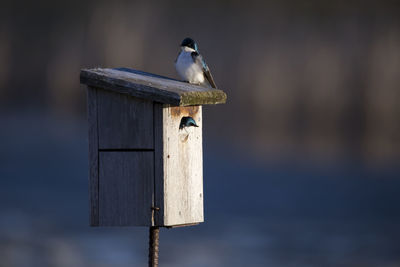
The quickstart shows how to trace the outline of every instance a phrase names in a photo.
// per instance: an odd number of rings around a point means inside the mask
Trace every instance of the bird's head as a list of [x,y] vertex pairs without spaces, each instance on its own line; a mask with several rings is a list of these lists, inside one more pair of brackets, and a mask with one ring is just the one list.
[[186,117],[182,117],[179,127],[179,129],[182,129],[186,127],[194,126],[195,127],[199,127],[196,123],[194,119],[193,118],[189,116],[184,116]]
[[187,47],[192,49],[196,51],[198,51],[198,47],[197,43],[192,39],[190,38],[186,38],[182,41],[181,46],[183,48]]

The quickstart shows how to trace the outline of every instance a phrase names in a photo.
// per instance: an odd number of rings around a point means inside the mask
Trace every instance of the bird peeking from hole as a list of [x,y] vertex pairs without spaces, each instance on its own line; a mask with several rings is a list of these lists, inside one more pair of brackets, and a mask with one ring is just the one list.
[[191,84],[204,85],[214,88],[217,88],[209,68],[204,59],[200,54],[197,43],[193,39],[189,38],[185,38],[180,45],[181,49],[175,61],[175,66],[178,73],[184,81],[191,83]]
[[181,130],[183,129],[188,133],[186,128],[189,127],[199,127],[196,123],[196,122],[193,118],[189,116],[184,116],[186,117],[182,117],[179,127],[179,130]]

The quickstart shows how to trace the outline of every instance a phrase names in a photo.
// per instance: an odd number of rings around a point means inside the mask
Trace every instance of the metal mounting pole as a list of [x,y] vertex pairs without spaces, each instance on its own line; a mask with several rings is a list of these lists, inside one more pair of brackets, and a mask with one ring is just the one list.
[[153,226],[149,228],[149,267],[158,267],[159,247],[159,227],[157,226]]

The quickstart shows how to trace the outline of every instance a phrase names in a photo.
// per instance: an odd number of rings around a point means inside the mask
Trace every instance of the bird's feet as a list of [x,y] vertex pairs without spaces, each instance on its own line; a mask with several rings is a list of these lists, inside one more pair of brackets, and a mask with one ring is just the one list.
[[201,86],[202,83],[198,82],[200,83],[193,83],[188,81],[184,81],[184,82],[195,85]]

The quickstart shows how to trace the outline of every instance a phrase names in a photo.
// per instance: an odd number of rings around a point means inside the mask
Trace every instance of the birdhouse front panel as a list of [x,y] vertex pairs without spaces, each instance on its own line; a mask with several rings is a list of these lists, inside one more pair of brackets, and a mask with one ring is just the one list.
[[[202,106],[174,107],[164,105],[162,112],[162,134],[160,143],[162,144],[162,165],[163,173],[161,174],[163,178],[158,178],[161,182],[160,188],[164,188],[156,196],[156,203],[162,207],[158,213],[156,224],[161,224],[165,226],[169,226],[200,223],[204,221],[203,210],[203,176],[202,143]],[[190,126],[184,127],[180,127],[183,118],[191,117],[196,122],[198,127]],[[156,154],[158,152],[156,145]]]

